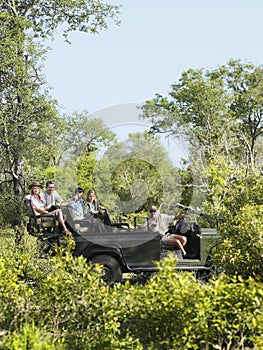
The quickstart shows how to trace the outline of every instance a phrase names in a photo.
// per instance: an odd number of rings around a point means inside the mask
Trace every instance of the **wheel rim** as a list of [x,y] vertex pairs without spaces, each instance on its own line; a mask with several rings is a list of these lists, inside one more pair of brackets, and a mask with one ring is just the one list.
[[103,266],[103,275],[102,277],[105,282],[113,280],[112,279],[112,275],[111,268],[110,270],[107,266]]

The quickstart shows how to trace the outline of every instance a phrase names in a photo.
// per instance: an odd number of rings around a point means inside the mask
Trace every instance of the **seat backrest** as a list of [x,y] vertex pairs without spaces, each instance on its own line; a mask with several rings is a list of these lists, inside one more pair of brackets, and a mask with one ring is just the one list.
[[125,229],[129,228],[129,224],[125,222],[114,222],[112,221],[110,216],[106,208],[104,208],[104,212],[102,216],[103,216],[104,220],[104,225],[120,229]]
[[95,218],[91,216],[90,218],[85,218],[82,220],[77,219],[74,214],[73,210],[68,206],[62,206],[61,208],[65,219],[68,224],[74,231],[78,233],[99,232],[105,232],[105,228],[104,226],[99,219],[95,219]]
[[104,224],[108,226],[113,226],[113,223],[108,212],[106,208],[105,207],[103,215],[104,217]]
[[24,200],[24,204],[25,204],[28,215],[34,217],[36,216],[35,212],[34,212],[30,198],[27,198],[27,196]]
[[24,203],[26,207],[29,217],[31,226],[35,227],[36,228],[53,228],[56,226],[58,226],[58,222],[56,221],[55,216],[51,215],[43,214],[42,216],[41,214],[37,215],[36,214],[33,208],[32,203],[30,198],[26,197],[24,200]]
[[90,231],[89,230],[88,224],[81,220],[77,220],[76,216],[75,216],[74,212],[70,206],[62,206],[61,208],[65,219],[68,224],[74,231],[79,232],[81,231],[84,232]]

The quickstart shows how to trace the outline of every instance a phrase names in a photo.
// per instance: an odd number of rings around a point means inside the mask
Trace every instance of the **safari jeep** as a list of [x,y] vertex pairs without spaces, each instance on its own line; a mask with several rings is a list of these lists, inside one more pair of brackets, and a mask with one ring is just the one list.
[[[94,218],[82,220],[76,220],[69,206],[61,207],[66,221],[66,224],[75,242],[75,247],[72,253],[75,256],[84,256],[88,262],[97,263],[103,265],[105,282],[109,283],[121,281],[125,273],[132,273],[145,276],[157,271],[156,262],[160,261],[166,257],[174,255],[177,259],[176,269],[193,271],[198,278],[203,278],[214,272],[214,268],[211,263],[210,249],[215,245],[218,238],[217,230],[211,228],[202,229],[194,222],[181,222],[169,227],[169,231],[178,233],[178,225],[179,227],[179,234],[184,234],[187,238],[187,243],[185,249],[187,254],[183,257],[178,249],[162,246],[159,233],[141,229],[139,225],[137,224],[142,217],[136,217],[134,220],[134,226],[132,229],[126,222],[112,222],[106,210],[103,214],[102,218],[98,219]],[[29,221],[27,227],[28,234],[35,236],[44,243],[45,248],[48,252],[56,244],[61,245],[65,239],[58,223],[54,220],[53,216],[43,215],[35,215],[29,200],[26,203],[29,216]]]

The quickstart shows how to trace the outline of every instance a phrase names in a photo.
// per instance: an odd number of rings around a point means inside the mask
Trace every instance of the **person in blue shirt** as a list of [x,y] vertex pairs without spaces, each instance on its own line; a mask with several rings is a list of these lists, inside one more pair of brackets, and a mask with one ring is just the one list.
[[84,213],[84,198],[83,200],[84,191],[81,187],[77,187],[75,190],[75,192],[74,196],[69,199],[70,204],[68,204],[68,206],[71,210],[74,216],[74,220],[82,220],[86,218],[86,217]]

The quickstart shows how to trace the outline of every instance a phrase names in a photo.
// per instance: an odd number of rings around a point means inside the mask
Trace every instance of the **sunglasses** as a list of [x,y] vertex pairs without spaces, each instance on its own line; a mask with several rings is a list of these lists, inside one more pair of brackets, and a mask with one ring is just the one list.
[[155,210],[151,209],[150,212],[151,213],[157,212],[157,210]]

